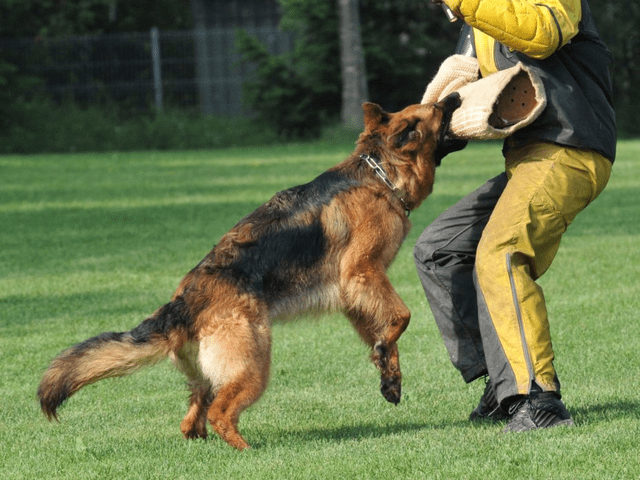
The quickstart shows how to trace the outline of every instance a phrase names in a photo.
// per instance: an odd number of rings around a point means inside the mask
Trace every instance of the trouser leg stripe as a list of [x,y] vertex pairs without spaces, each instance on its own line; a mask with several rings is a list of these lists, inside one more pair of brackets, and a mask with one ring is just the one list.
[[517,320],[520,333],[523,352],[529,375],[529,384],[536,377],[533,368],[526,338],[523,319],[514,278],[513,274],[512,257],[512,253],[506,253],[506,260],[508,276]]

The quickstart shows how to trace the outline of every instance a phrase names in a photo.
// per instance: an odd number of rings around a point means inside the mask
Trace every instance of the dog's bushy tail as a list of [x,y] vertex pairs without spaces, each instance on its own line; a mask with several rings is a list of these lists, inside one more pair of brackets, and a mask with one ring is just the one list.
[[175,299],[161,308],[135,328],[128,332],[106,332],[86,340],[60,353],[51,363],[44,375],[37,392],[43,413],[51,420],[57,418],[57,409],[64,401],[85,386],[106,378],[118,377],[130,374],[144,366],[153,364],[166,358],[170,352],[180,348],[189,330],[190,321],[184,302]]

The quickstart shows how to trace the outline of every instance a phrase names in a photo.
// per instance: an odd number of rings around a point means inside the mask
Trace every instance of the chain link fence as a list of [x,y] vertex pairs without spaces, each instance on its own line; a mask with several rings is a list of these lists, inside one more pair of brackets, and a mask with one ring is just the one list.
[[[245,116],[251,113],[242,103],[242,85],[252,74],[251,66],[243,62],[235,46],[236,28],[218,28],[184,31],[160,31],[154,28],[150,32],[55,38],[0,39],[0,46],[5,58],[19,67],[20,71],[38,79],[30,90],[33,95],[42,94],[57,101],[71,101],[80,105],[97,105],[116,104],[120,108],[133,113],[162,110],[165,106],[198,109],[203,113],[224,116]],[[294,36],[270,26],[243,29],[263,43],[272,54],[279,54],[293,50]]]

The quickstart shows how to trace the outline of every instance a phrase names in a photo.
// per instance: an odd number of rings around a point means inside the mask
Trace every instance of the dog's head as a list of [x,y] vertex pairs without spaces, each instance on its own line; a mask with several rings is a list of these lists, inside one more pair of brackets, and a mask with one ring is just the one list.
[[459,94],[453,93],[437,103],[411,105],[396,113],[386,113],[378,104],[368,103],[363,104],[365,128],[358,141],[360,153],[377,155],[383,163],[390,167],[389,173],[398,187],[404,191],[411,208],[415,208],[431,191],[435,174],[435,168],[443,157],[452,150],[451,146],[459,143],[450,139],[448,134],[449,126],[453,112],[462,104]]
[[396,113],[386,113],[379,105],[372,103],[363,104],[364,113],[365,129],[361,137],[361,142],[375,140],[378,146],[396,155],[404,155],[419,156],[428,161],[432,159],[437,166],[443,157],[452,150],[453,143],[460,143],[448,135],[449,126],[453,112],[461,105],[460,94],[454,93],[437,103],[411,105]]

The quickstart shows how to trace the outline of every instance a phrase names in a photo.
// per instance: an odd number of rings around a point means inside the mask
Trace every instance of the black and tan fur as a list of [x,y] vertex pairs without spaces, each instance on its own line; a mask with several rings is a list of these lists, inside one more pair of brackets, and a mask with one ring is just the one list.
[[[239,450],[249,446],[237,429],[240,413],[260,397],[267,385],[270,363],[270,324],[279,317],[290,316],[309,309],[342,310],[371,350],[371,359],[381,373],[381,392],[387,401],[397,404],[400,400],[401,375],[397,341],[408,325],[410,313],[385,274],[411,227],[404,208],[416,209],[432,190],[439,146],[453,110],[459,106],[459,98],[453,95],[438,104],[410,106],[395,114],[388,114],[374,104],[364,104],[365,126],[353,154],[309,183],[283,191],[240,221],[181,282],[171,300],[130,332],[100,334],[62,352],[49,366],[37,391],[43,412],[51,419],[57,417],[57,408],[80,388],[102,379],[125,375],[168,356],[187,377],[191,391],[190,406],[180,428],[185,438],[205,438],[207,419],[221,438]],[[400,191],[404,204],[361,157],[362,153],[375,157]]]

